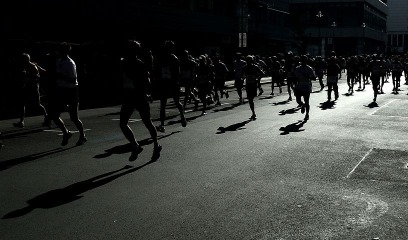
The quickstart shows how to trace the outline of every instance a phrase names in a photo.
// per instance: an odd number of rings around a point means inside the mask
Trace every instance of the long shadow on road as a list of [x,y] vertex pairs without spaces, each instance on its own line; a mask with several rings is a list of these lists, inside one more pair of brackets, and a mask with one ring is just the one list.
[[281,126],[280,131],[282,131],[280,135],[287,135],[291,133],[297,132],[301,132],[305,130],[306,129],[301,129],[304,125],[307,122],[305,121],[297,121],[297,122],[290,124],[284,127],[282,127]]
[[7,169],[21,164],[39,159],[47,156],[61,152],[63,152],[73,148],[77,146],[72,146],[74,147],[65,148],[61,148],[61,147],[50,150],[44,152],[32,154],[27,156],[17,158],[4,161],[0,162],[0,171],[6,170]]
[[297,108],[292,108],[280,111],[279,114],[279,115],[283,116],[284,115],[297,113],[300,109],[301,108],[295,107]]
[[[106,158],[115,154],[124,154],[132,152],[132,148],[130,143],[127,143],[127,144],[116,146],[112,148],[105,150],[105,153],[99,154],[93,157],[97,159]],[[141,146],[145,146],[153,143],[153,141],[151,138],[147,138],[139,141],[138,142]],[[166,135],[160,136],[158,136],[158,140],[169,137],[174,134],[179,133],[182,131],[175,131],[171,133]]]
[[219,131],[215,134],[223,134],[227,132],[236,131],[245,129],[244,126],[248,123],[252,121],[253,120],[248,120],[238,123],[236,123],[226,127],[220,127],[216,130]]
[[117,179],[123,176],[134,172],[152,163],[154,163],[150,161],[138,167],[134,168],[131,166],[127,165],[120,169],[99,175],[83,181],[75,183],[63,188],[59,189],[55,189],[39,195],[27,201],[28,206],[20,209],[15,210],[3,216],[3,219],[8,219],[20,217],[25,215],[29,213],[35,209],[49,209],[63,205],[74,201],[79,199],[83,197],[81,194],[93,189],[100,187]]
[[319,107],[323,110],[332,109],[336,108],[334,107],[336,104],[336,102],[335,101],[327,101],[319,104],[321,105]]

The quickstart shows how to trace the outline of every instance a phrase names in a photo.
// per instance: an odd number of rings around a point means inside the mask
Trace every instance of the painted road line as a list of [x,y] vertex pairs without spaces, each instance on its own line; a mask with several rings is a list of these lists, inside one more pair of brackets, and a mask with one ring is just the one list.
[[[57,134],[61,136],[63,135],[61,130],[47,129],[42,131],[47,132],[52,132],[59,133]],[[76,133],[80,132],[76,130],[74,131],[69,131],[72,133]],[[84,132],[92,130],[90,129],[84,129]]]
[[373,115],[378,111],[383,108],[387,106],[391,103],[400,99],[394,99],[390,101],[384,105],[380,107],[371,113],[367,115]]
[[361,163],[366,159],[373,150],[375,148],[371,148],[364,156],[360,161],[351,171],[346,177],[346,178],[350,178],[350,177]]
[[[129,119],[128,123],[129,122],[130,123],[142,121],[142,119]],[[111,119],[114,121],[120,121],[120,119]]]

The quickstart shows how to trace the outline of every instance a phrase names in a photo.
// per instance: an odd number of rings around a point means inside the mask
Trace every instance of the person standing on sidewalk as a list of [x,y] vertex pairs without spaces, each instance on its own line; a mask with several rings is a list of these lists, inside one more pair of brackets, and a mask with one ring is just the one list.
[[[295,94],[297,103],[301,106],[301,112],[302,114],[306,112],[304,120],[305,121],[309,120],[310,103],[309,105],[310,96],[312,89],[312,85],[311,80],[316,80],[316,76],[314,71],[311,66],[307,65],[308,57],[303,54],[300,58],[300,66],[296,67],[294,74],[296,79],[295,88]],[[304,101],[302,103],[302,96]]]
[[68,111],[70,115],[70,119],[74,123],[80,134],[80,136],[76,144],[77,146],[82,145],[87,141],[84,131],[83,125],[78,115],[79,109],[79,100],[78,85],[76,64],[69,55],[71,50],[71,45],[65,42],[60,44],[60,47],[59,51],[60,57],[57,61],[56,66],[56,75],[57,79],[55,93],[52,100],[50,102],[51,119],[54,121],[58,128],[60,128],[63,133],[63,139],[61,145],[64,146],[68,144],[68,141],[73,135],[66,127],[60,116],[61,112],[65,110],[66,106],[68,106]]
[[162,147],[158,143],[157,131],[151,120],[148,92],[150,84],[148,66],[140,59],[141,47],[140,43],[131,39],[127,44],[126,48],[125,56],[121,61],[121,70],[123,81],[123,102],[120,113],[120,127],[122,132],[131,145],[132,151],[129,161],[133,161],[137,159],[138,155],[143,149],[137,141],[132,130],[128,124],[129,120],[135,109],[139,112],[141,118],[145,126],[148,130],[154,143],[154,148],[152,160],[156,160],[159,158]]
[[38,109],[43,113],[44,119],[43,126],[50,126],[50,122],[47,111],[41,103],[39,87],[39,81],[40,77],[39,68],[36,64],[32,62],[29,54],[23,53],[21,56],[21,84],[20,82],[21,90],[21,95],[19,98],[21,104],[19,113],[20,117],[20,121],[16,123],[12,123],[14,127],[24,128],[24,122],[26,111],[26,105],[29,104]]
[[164,133],[165,129],[164,124],[165,124],[166,112],[167,99],[172,97],[176,106],[180,114],[182,127],[186,127],[187,123],[185,118],[183,106],[180,102],[180,64],[179,60],[175,54],[175,45],[173,41],[165,41],[163,50],[162,55],[158,60],[158,76],[157,80],[159,81],[160,109],[160,124],[157,128],[157,130]]

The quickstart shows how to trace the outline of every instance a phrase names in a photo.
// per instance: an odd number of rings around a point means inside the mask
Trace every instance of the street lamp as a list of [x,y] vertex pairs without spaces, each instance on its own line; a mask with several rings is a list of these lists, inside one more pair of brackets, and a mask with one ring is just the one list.
[[365,33],[366,23],[364,22],[362,24],[363,32],[362,47],[363,45],[362,51],[364,55],[365,53]]
[[318,11],[317,15],[315,16],[319,18],[318,22],[319,36],[318,34],[319,40],[319,48],[318,46],[319,52],[320,57],[322,53],[321,54],[321,49],[322,41],[321,34],[320,30],[321,32],[321,28],[320,21],[321,23],[321,18],[324,16],[321,11]]
[[333,28],[332,33],[332,51],[334,51],[335,50],[334,45],[334,30],[337,25],[335,21],[333,23],[332,21],[331,27]]

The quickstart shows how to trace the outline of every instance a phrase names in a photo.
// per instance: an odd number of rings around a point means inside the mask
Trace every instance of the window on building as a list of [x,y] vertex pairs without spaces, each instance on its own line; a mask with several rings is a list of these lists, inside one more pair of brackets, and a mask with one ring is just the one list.
[[398,47],[402,47],[403,45],[402,46],[403,42],[403,35],[402,34],[398,34]]
[[397,35],[393,34],[392,37],[392,46],[397,46]]
[[408,34],[405,34],[404,37],[404,47],[408,47]]

